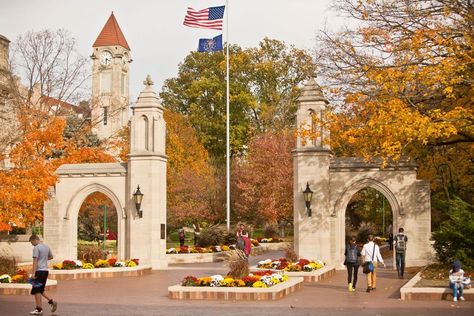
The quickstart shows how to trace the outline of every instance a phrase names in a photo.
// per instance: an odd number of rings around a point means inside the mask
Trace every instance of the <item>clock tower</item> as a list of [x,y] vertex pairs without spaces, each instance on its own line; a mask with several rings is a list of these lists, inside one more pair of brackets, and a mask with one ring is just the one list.
[[129,65],[131,61],[130,54],[130,48],[112,11],[112,13],[93,45],[93,52],[91,56],[93,61],[92,84],[92,106],[91,121],[93,129],[100,139],[107,139],[116,136],[119,130],[123,127],[127,125],[129,118]]

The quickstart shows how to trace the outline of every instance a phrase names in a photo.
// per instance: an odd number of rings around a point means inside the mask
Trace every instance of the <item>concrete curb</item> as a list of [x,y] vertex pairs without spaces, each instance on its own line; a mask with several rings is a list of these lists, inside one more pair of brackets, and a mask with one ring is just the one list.
[[[32,287],[30,284],[26,283],[0,283],[0,295],[30,295],[30,292]],[[48,279],[46,283],[45,291],[46,290],[47,291],[56,289],[57,285],[57,281],[52,279]]]
[[[452,292],[450,288],[446,286],[446,288],[424,287],[415,287],[415,286],[421,278],[421,272],[419,272],[400,289],[401,299],[404,300],[453,300]],[[469,289],[464,289],[463,295],[466,301],[474,301],[474,288]]]

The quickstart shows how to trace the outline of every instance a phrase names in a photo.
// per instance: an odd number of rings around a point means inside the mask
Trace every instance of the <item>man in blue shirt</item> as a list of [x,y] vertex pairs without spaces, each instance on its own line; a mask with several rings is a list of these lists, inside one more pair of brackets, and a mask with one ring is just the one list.
[[51,312],[55,312],[57,308],[57,302],[50,298],[44,294],[46,282],[49,274],[48,269],[48,260],[54,259],[49,246],[43,243],[38,236],[33,234],[29,239],[30,243],[34,246],[33,251],[33,262],[32,275],[31,281],[32,287],[31,294],[35,296],[36,308],[29,314],[34,315],[43,315],[42,302],[42,296],[46,298],[51,307]]

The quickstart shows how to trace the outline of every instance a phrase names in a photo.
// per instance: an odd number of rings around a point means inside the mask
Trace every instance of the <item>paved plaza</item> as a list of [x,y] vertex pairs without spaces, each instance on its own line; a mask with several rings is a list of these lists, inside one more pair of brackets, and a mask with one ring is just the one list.
[[[390,270],[391,260],[386,260],[389,265],[386,269],[379,269],[377,289],[369,294],[365,292],[366,283],[365,275],[359,272],[359,280],[356,293],[348,293],[346,283],[346,272],[341,270],[333,277],[315,284],[306,284],[303,289],[281,300],[275,301],[226,301],[180,301],[167,299],[167,287],[176,284],[187,275],[201,276],[205,275],[224,274],[227,270],[223,263],[208,263],[171,266],[168,271],[154,271],[151,275],[136,277],[60,281],[56,290],[50,292],[59,303],[59,307],[55,315],[73,316],[78,315],[201,315],[347,315],[430,315],[474,315],[474,302],[428,301],[400,301],[399,289],[408,279],[401,280],[397,278],[396,271]],[[0,315],[5,316],[27,315],[34,307],[33,298],[29,296],[0,296]],[[255,265],[257,261],[269,258],[277,258],[284,255],[280,252],[270,252],[262,255],[251,257],[250,263]],[[49,315],[47,308],[44,314]]]

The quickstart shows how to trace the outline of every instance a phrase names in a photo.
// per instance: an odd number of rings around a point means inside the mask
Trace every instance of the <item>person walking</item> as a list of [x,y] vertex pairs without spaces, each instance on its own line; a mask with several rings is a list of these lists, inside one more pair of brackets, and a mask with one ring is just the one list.
[[34,295],[36,306],[34,310],[29,314],[34,315],[43,315],[42,302],[42,297],[46,298],[51,308],[51,312],[55,312],[57,308],[57,302],[45,294],[45,288],[49,272],[48,269],[48,260],[53,259],[53,255],[48,245],[44,244],[37,235],[33,234],[29,239],[30,243],[34,246],[33,251],[33,260],[32,275],[29,282],[32,283],[31,295]]
[[399,233],[395,236],[393,243],[395,247],[396,257],[396,266],[398,274],[398,277],[402,279],[404,274],[405,264],[406,247],[408,239],[406,235],[404,233],[404,228],[400,227],[399,229]]
[[373,271],[368,271],[367,276],[367,288],[366,293],[376,289],[376,274],[378,263],[379,261],[385,268],[385,264],[381,255],[380,252],[379,246],[374,243],[374,239],[373,235],[368,235],[368,241],[363,247],[361,254],[364,258],[364,265],[369,265],[367,264],[372,263],[373,267]]
[[388,242],[389,246],[389,250],[393,251],[393,242],[394,238],[393,231],[393,227],[391,223],[388,227],[388,236],[389,240]]
[[356,239],[353,235],[349,241],[349,242],[346,246],[344,256],[345,254],[345,261],[344,263],[346,266],[348,274],[348,290],[351,292],[355,291],[357,281],[359,265],[359,258],[361,255],[356,243]]
[[179,241],[180,243],[180,247],[183,247],[185,243],[185,232],[184,227],[181,227],[178,232]]
[[251,243],[248,232],[244,224],[240,224],[240,226],[236,233],[237,239],[237,248],[243,251],[246,257],[248,258],[250,254],[251,250]]
[[449,272],[449,285],[450,287],[453,291],[453,301],[455,302],[459,299],[459,300],[464,301],[463,293],[464,285],[463,283],[464,279],[464,272],[461,268],[461,264],[459,260],[455,260],[452,268]]

